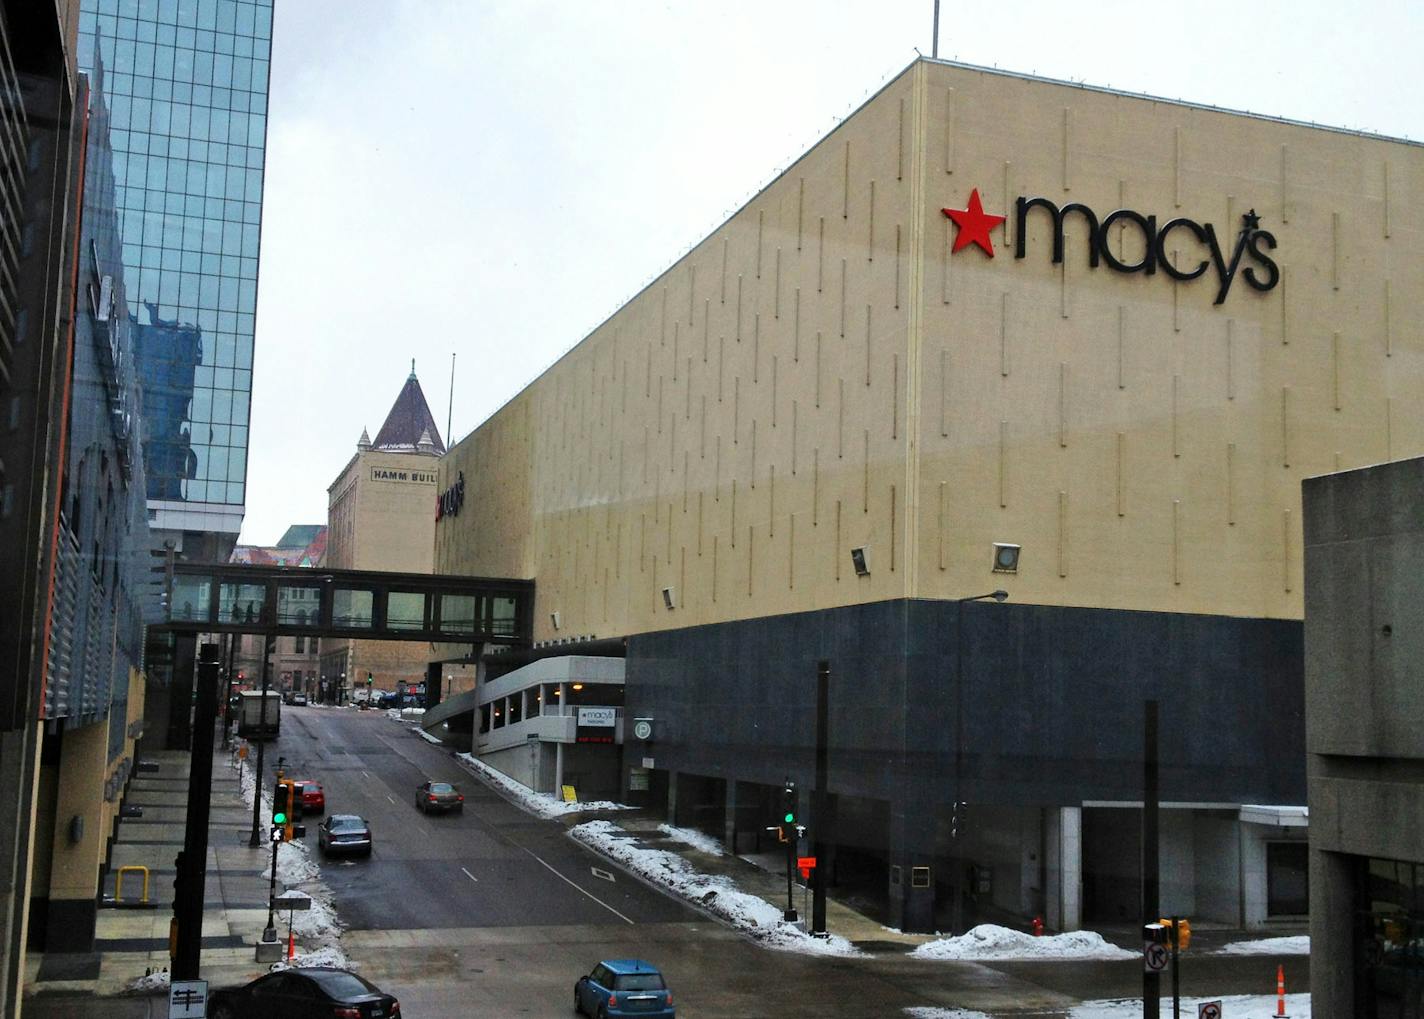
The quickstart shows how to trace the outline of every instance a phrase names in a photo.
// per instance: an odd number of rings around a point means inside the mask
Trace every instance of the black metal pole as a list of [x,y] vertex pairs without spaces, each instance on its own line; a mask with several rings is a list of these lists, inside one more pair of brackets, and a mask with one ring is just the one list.
[[232,681],[235,647],[238,637],[235,633],[225,635],[227,645],[226,664],[224,672],[224,697],[219,709],[223,724],[223,735],[222,744],[225,749],[229,746],[231,733],[231,715]]
[[1174,916],[1172,920],[1172,947],[1171,956],[1172,978],[1173,1013],[1174,1019],[1180,1019],[1179,943],[1182,917]]
[[816,745],[815,750],[815,783],[813,794],[812,823],[815,829],[812,845],[812,854],[816,859],[816,866],[812,874],[813,889],[811,924],[812,934],[825,934],[826,927],[827,870],[825,856],[826,847],[833,837],[830,830],[828,776],[829,681],[830,662],[822,659],[817,667]]
[[[1142,883],[1144,924],[1155,924],[1160,917],[1159,886],[1159,786],[1158,763],[1158,701],[1148,699],[1145,703],[1144,734],[1144,785]],[[1144,966],[1143,989],[1143,1019],[1160,1019],[1160,973],[1147,971]]]
[[794,906],[794,869],[797,843],[798,839],[795,824],[788,824],[782,826],[786,837],[786,863],[787,907],[783,918],[788,922],[795,922],[798,918],[798,914]]
[[191,739],[190,769],[183,851],[178,855],[175,882],[174,918],[176,922],[176,948],[173,958],[172,979],[189,980],[198,979],[205,894],[205,880],[217,691],[220,655],[218,644],[203,644],[196,672],[196,716]]
[[276,636],[266,636],[264,642],[264,650],[262,667],[257,752],[254,775],[255,780],[252,825],[248,847],[257,848],[261,846],[260,827],[261,792],[263,777],[265,743],[267,738],[265,728],[270,671],[270,659],[275,650]]
[[280,842],[272,840],[272,851],[271,874],[269,880],[269,907],[267,921],[262,938],[263,942],[271,942],[276,940],[276,934],[274,920],[275,887],[278,850]]
[[964,870],[960,840],[963,823],[962,808],[963,743],[964,739],[963,714],[963,636],[964,598],[956,602],[957,615],[956,626],[955,707],[955,735],[951,835],[953,868],[953,891],[954,897],[951,918],[951,933],[955,935],[963,934]]

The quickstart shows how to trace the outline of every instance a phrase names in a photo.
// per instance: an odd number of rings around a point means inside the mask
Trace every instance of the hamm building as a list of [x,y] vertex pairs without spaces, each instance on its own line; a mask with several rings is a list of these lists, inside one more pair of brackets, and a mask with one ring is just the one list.
[[[467,485],[464,509],[435,523],[435,571],[536,580],[536,647],[519,670],[493,669],[473,725],[475,747],[536,785],[566,780],[562,742],[584,742],[570,693],[606,690],[602,759],[618,790],[750,850],[792,778],[836,884],[879,904],[889,925],[920,931],[1042,915],[1051,928],[1139,922],[1144,700],[1161,704],[1162,910],[1242,927],[1300,920],[1307,913],[1301,479],[1423,453],[1424,150],[1407,142],[920,59],[439,461],[439,491]],[[818,661],[829,661],[829,817],[811,817]]]

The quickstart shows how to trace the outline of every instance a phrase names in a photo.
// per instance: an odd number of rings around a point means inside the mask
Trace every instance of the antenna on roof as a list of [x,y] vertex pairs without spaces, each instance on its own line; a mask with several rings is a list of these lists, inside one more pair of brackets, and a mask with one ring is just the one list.
[[449,402],[447,406],[447,430],[445,436],[446,449],[449,450],[452,441],[451,430],[451,426],[453,410],[453,395],[456,353],[452,352]]
[[934,0],[933,11],[933,27],[932,50],[932,58],[938,59],[939,24],[940,6],[939,0]]

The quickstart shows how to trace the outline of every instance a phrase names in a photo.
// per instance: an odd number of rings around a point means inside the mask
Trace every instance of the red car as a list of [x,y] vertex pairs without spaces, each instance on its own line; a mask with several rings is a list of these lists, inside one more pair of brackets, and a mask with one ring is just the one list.
[[304,815],[322,815],[325,811],[325,801],[323,787],[318,783],[308,780],[301,780],[300,784],[302,788],[301,799],[302,810]]

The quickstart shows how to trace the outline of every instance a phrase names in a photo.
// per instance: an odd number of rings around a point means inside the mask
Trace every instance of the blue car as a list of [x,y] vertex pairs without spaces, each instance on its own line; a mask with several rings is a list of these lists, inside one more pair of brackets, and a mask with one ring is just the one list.
[[672,995],[658,969],[641,959],[603,960],[588,975],[580,977],[574,988],[574,1011],[598,1019],[633,1016],[643,1019],[676,1019]]

